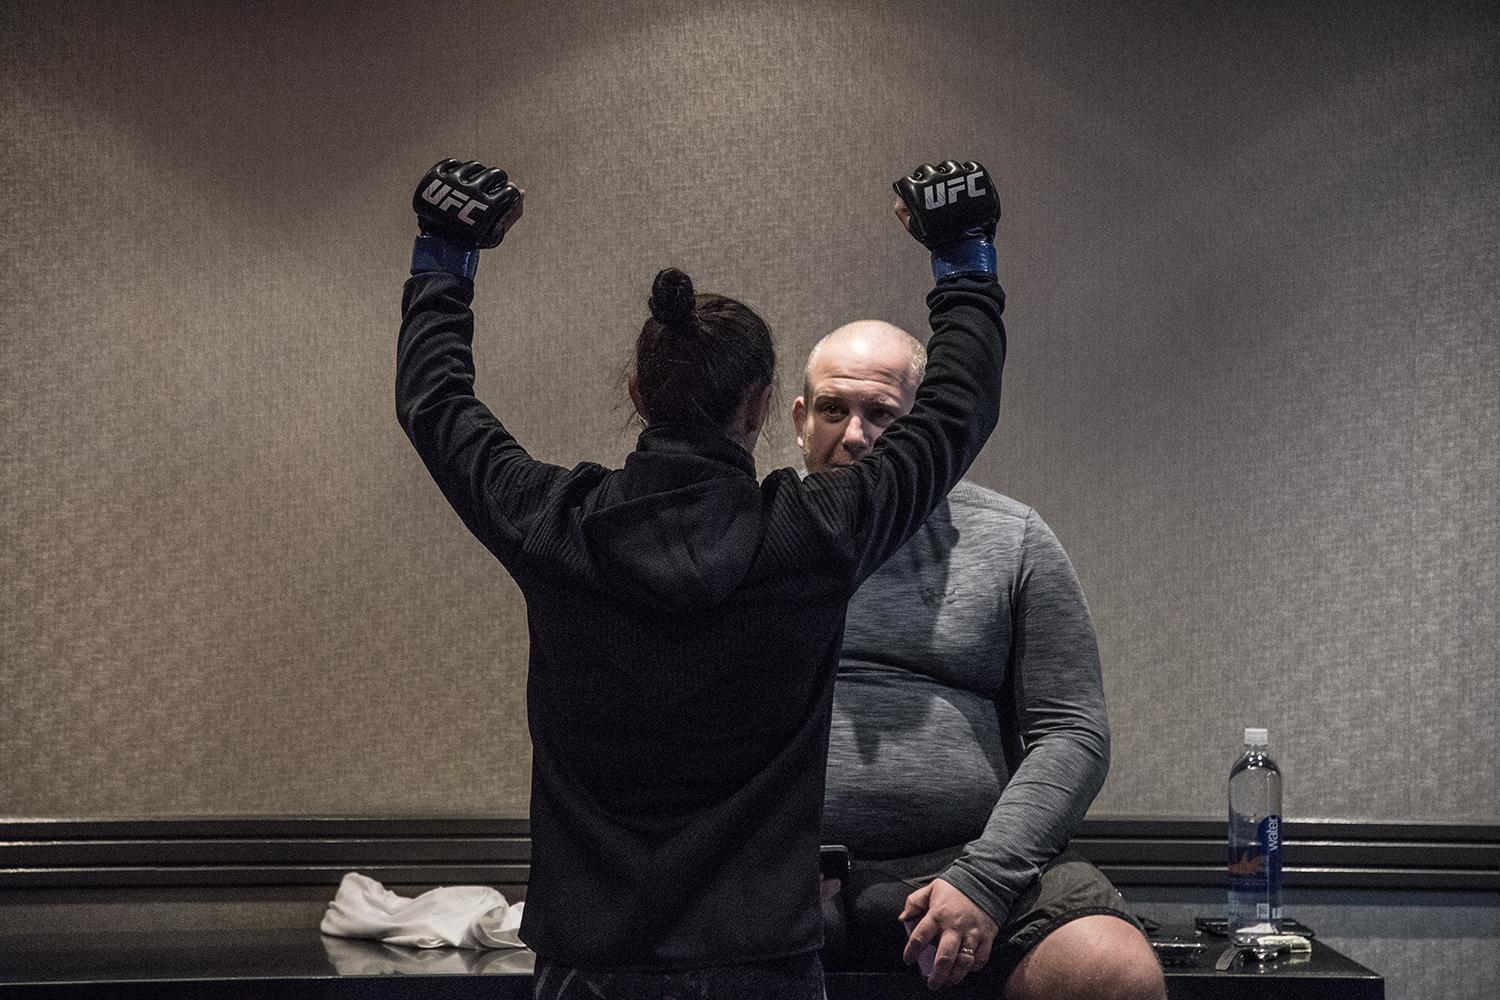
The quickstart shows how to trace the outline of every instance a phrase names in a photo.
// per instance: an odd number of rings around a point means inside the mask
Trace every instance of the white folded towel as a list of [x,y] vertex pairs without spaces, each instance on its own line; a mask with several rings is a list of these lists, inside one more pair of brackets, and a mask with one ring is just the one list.
[[321,922],[321,933],[341,937],[377,939],[387,943],[420,948],[458,947],[463,948],[525,948],[518,935],[524,903],[508,904],[503,895],[491,887],[461,886],[433,889],[413,899],[386,890],[378,881],[352,871],[345,875]]
[[320,935],[319,939],[334,969],[342,976],[524,974],[533,974],[536,956],[527,949],[471,949],[451,947],[428,949],[386,944],[380,941]]

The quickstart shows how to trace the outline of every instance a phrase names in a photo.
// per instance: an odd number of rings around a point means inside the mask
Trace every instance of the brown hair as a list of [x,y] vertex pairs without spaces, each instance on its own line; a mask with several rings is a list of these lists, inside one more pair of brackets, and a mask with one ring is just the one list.
[[642,416],[650,423],[680,423],[728,430],[746,396],[774,383],[775,354],[769,327],[753,309],[734,299],[717,294],[695,294],[690,278],[681,271],[670,267],[656,274],[649,303],[651,317],[646,320],[636,344],[634,364],[630,377]]

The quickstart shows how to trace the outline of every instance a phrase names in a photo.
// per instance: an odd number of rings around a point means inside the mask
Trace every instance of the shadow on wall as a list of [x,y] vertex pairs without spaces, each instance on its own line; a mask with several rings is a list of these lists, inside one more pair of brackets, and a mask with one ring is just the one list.
[[[419,135],[391,135],[392,123],[430,122],[438,134],[468,123],[478,136],[476,94],[504,92],[525,85],[530,67],[608,35],[644,33],[674,12],[649,4],[575,8],[471,2],[438,6],[422,3],[347,5],[282,2],[253,4],[125,3],[64,5],[18,2],[7,16],[11,63],[28,69],[10,82],[26,105],[55,107],[53,95],[65,95],[64,111],[105,119],[119,142],[167,173],[194,177],[196,188],[210,192],[215,213],[229,211],[264,228],[283,230],[330,218],[356,206],[340,204],[365,176],[383,172],[382,157],[397,161],[404,176],[431,154],[432,143]],[[525,134],[502,119],[483,123],[498,134]],[[522,30],[509,29],[507,5],[514,8]],[[540,36],[556,46],[540,49],[526,43]]]

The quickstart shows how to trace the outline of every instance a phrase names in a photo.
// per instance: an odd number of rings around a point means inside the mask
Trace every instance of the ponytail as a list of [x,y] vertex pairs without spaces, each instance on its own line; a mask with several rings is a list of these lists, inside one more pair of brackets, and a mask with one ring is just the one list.
[[714,294],[695,294],[691,279],[681,271],[670,267],[656,274],[649,302],[651,317],[645,321],[637,343],[632,378],[642,416],[650,423],[681,423],[728,431],[745,398],[774,382],[775,357],[769,327],[753,309],[734,299]]

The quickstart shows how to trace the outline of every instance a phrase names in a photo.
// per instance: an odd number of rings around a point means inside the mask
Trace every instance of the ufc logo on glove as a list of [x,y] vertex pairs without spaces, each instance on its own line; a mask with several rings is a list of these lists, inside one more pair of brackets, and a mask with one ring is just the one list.
[[969,174],[965,177],[956,177],[924,188],[924,201],[926,209],[934,209],[942,207],[946,204],[954,204],[966,191],[970,198],[980,198],[989,192],[979,184],[985,174],[981,170]]
[[470,226],[478,221],[470,216],[471,211],[486,211],[488,207],[458,192],[440,180],[434,179],[422,193],[422,198],[429,203],[438,207],[439,211],[447,211],[453,208],[460,208],[457,218]]

